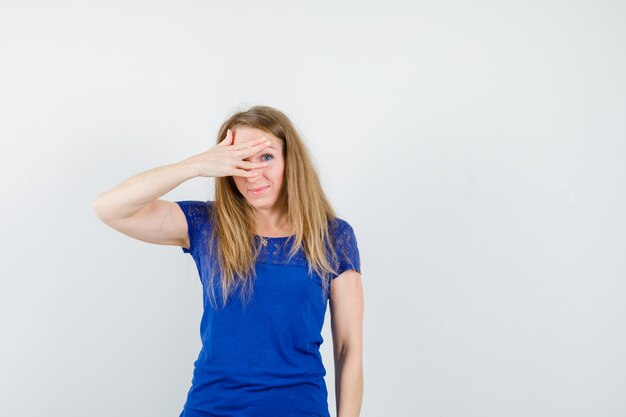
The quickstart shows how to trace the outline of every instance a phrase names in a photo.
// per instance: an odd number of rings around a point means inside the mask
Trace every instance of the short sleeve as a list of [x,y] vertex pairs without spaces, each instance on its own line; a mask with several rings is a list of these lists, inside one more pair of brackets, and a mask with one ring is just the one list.
[[190,244],[189,248],[181,247],[182,251],[185,253],[194,253],[196,249],[201,243],[199,239],[204,235],[201,231],[207,227],[209,219],[209,213],[210,201],[205,201],[185,200],[183,201],[174,201],[179,205],[187,220],[188,234]]
[[335,248],[338,260],[338,264],[335,265],[337,272],[337,276],[333,277],[333,279],[337,277],[347,270],[352,269],[360,273],[360,257],[356,237],[353,229],[347,221],[337,218],[335,220]]

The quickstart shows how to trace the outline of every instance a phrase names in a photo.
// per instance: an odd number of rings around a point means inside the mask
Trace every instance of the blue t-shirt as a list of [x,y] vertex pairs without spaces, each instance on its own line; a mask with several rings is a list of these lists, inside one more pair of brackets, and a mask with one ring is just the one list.
[[[326,372],[319,349],[324,340],[321,333],[329,297],[322,297],[322,278],[316,273],[308,275],[308,263],[302,248],[289,260],[291,237],[267,237],[255,264],[256,276],[253,287],[253,295],[245,307],[237,287],[223,307],[218,274],[213,283],[218,309],[214,308],[207,293],[209,265],[216,265],[208,260],[208,240],[211,227],[210,214],[213,202],[209,201],[176,201],[187,218],[190,248],[182,248],[183,252],[191,254],[196,264],[203,288],[203,313],[200,326],[202,348],[195,362],[191,386],[180,417],[329,417],[326,385],[324,379]],[[360,272],[359,252],[353,229],[345,220],[335,218],[330,228],[336,248],[338,263],[334,265],[339,275],[350,268]]]

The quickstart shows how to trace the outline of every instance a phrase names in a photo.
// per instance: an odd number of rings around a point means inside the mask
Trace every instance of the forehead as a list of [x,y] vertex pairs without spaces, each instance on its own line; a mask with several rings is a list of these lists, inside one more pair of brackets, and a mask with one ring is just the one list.
[[260,129],[249,127],[238,127],[234,129],[234,138],[233,143],[235,144],[240,143],[253,142],[259,140],[263,137],[268,138],[272,143],[275,146],[279,145],[282,142],[276,137],[270,133]]

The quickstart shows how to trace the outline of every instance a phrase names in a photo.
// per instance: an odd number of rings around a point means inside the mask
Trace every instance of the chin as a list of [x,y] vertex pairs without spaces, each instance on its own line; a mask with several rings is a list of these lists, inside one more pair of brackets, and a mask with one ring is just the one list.
[[251,205],[256,208],[261,209],[267,209],[272,208],[275,204],[276,203],[270,202],[265,202],[253,201],[249,201],[250,205]]
[[249,199],[248,201],[253,207],[261,209],[271,208],[272,207],[276,204],[276,200],[272,200],[264,199],[261,200],[257,199],[258,200],[253,199]]

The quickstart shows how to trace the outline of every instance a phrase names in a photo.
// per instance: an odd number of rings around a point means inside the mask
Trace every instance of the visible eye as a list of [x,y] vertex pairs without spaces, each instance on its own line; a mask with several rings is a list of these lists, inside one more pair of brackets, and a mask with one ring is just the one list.
[[262,157],[262,158],[265,162],[266,161],[268,160],[263,159],[265,156],[269,156],[269,157],[273,158],[273,155],[269,154],[264,154]]

